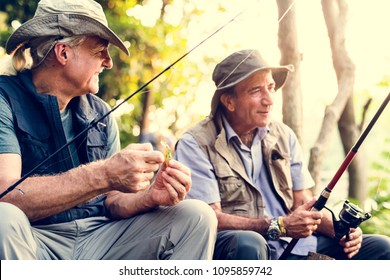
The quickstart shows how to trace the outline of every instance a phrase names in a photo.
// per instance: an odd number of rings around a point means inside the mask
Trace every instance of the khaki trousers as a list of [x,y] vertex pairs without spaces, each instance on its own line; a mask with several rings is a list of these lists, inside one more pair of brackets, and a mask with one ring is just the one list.
[[197,200],[185,200],[172,207],[162,207],[147,213],[138,215],[128,219],[118,220],[111,220],[105,217],[93,217],[65,223],[39,226],[32,227],[24,213],[18,208],[8,203],[0,203],[0,259],[59,259],[72,260],[77,259],[94,260],[109,259],[107,260],[132,259],[144,260],[175,259],[189,260],[194,259],[212,259],[217,229],[217,222],[214,211],[205,203]]

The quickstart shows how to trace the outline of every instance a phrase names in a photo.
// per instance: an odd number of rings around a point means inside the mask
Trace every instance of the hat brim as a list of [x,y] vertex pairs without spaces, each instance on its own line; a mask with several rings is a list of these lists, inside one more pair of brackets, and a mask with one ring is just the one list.
[[11,34],[6,43],[6,50],[7,54],[10,54],[23,44],[36,37],[55,36],[67,37],[80,35],[93,36],[97,36],[106,40],[120,49],[127,55],[129,55],[128,49],[118,36],[108,27],[100,22],[88,16],[77,14],[54,14],[56,15],[51,15],[33,18],[23,24]]
[[220,98],[223,92],[227,89],[233,87],[242,81],[246,79],[256,72],[266,70],[271,70],[273,78],[275,82],[275,91],[283,87],[287,79],[288,73],[294,71],[294,66],[290,64],[290,65],[275,67],[264,67],[255,69],[249,72],[245,75],[232,83],[225,85],[222,87],[218,87],[214,93],[211,103],[211,115],[214,116],[218,108],[220,102]]

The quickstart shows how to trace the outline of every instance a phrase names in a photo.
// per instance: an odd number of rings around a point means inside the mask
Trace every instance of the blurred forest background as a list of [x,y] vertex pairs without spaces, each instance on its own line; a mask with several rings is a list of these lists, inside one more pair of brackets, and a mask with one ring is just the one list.
[[[104,71],[100,78],[101,85],[99,95],[113,107],[135,92],[188,51],[221,27],[222,29],[124,104],[114,112],[119,124],[122,147],[132,142],[151,141],[158,147],[161,138],[173,145],[184,131],[209,113],[211,96],[215,88],[210,78],[215,64],[231,52],[243,48],[258,48],[271,64],[279,64],[281,55],[278,44],[279,21],[277,1],[273,0],[254,1],[212,0],[100,0],[111,28],[125,41],[130,51],[130,58],[113,47],[109,48],[115,65],[110,71]],[[302,146],[308,159],[310,150],[319,134],[326,107],[338,92],[337,79],[334,72],[331,53],[320,1],[285,1],[295,5],[298,39],[301,57],[301,69],[303,116]],[[349,11],[347,36],[351,58],[356,65],[356,83],[353,97],[357,121],[364,121],[361,113],[365,110],[366,124],[372,117],[390,88],[390,59],[379,56],[379,47],[388,48],[390,44],[383,41],[387,24],[383,23],[389,5],[386,0],[373,0],[359,12],[357,1],[348,1]],[[342,177],[330,205],[337,209],[347,197],[374,216],[362,225],[366,232],[379,232],[390,235],[390,170],[389,166],[390,144],[390,116],[388,107],[359,151],[363,156],[367,171],[367,198],[363,201],[348,196],[348,184],[347,175]],[[5,55],[4,46],[9,35],[22,23],[33,17],[38,1],[24,0],[0,0],[0,58]],[[344,159],[345,151],[336,133],[331,132],[332,139],[321,167],[321,179],[324,188]],[[282,103],[289,103],[281,97],[274,109],[275,118],[283,119]],[[370,108],[363,109],[367,99],[372,99]],[[358,46],[364,53],[357,52]],[[244,12],[231,22],[240,12]]]

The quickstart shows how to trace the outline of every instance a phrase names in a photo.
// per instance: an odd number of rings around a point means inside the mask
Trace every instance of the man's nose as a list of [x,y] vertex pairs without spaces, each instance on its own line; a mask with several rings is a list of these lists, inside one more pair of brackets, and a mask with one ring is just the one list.
[[105,58],[106,59],[104,59],[102,64],[105,69],[111,69],[113,66],[113,62],[110,55],[108,51],[107,52]]
[[263,94],[263,98],[261,100],[262,104],[267,105],[273,105],[273,96],[274,92],[269,90],[265,90]]

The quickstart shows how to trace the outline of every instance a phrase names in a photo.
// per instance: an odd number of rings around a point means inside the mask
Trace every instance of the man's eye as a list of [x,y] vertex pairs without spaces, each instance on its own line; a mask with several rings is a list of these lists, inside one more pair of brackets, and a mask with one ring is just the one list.
[[250,90],[250,93],[254,94],[252,93],[258,93],[262,90],[259,88],[254,88]]

